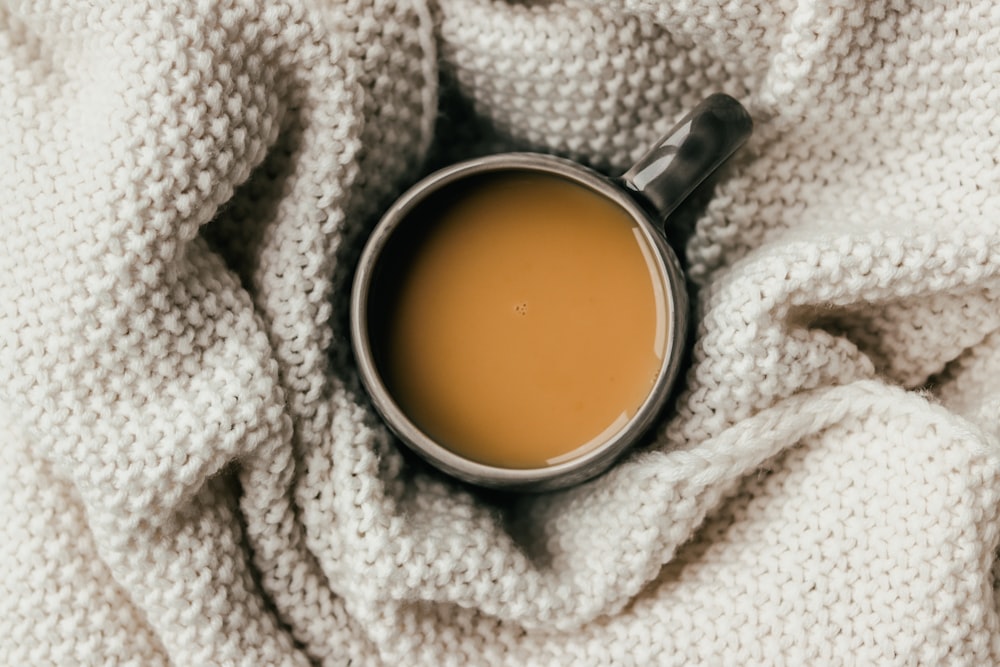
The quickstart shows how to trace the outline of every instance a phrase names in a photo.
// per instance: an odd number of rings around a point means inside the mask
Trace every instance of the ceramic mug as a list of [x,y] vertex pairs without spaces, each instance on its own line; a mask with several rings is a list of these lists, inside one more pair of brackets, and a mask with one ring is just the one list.
[[[361,380],[378,414],[405,445],[442,471],[472,484],[509,490],[544,491],[579,483],[603,472],[647,430],[664,407],[676,381],[688,334],[688,298],[683,272],[664,230],[667,218],[690,193],[748,139],[753,127],[749,114],[736,99],[716,93],[703,100],[625,174],[612,179],[582,165],[550,155],[531,153],[508,153],[473,159],[441,169],[415,184],[389,208],[374,229],[362,253],[353,284],[350,307],[352,344]],[[399,260],[400,253],[410,245],[416,227],[428,225],[427,216],[416,214],[431,201],[457,198],[486,177],[510,174],[527,177],[538,176],[569,183],[606,202],[628,219],[648,261],[654,291],[664,303],[656,315],[663,340],[653,378],[637,406],[613,426],[567,454],[541,464],[509,466],[488,458],[484,462],[437,436],[405,408],[388,377],[386,341],[387,290],[380,284],[407,279],[390,270]]]

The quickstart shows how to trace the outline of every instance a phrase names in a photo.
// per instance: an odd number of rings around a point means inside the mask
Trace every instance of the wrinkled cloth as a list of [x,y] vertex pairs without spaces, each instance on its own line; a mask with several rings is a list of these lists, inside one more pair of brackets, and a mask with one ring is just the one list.
[[[503,665],[1000,664],[996,554],[1000,521],[1000,6],[987,2],[643,0],[519,2],[495,0],[199,1],[19,1],[0,7],[0,665]],[[350,351],[346,309],[353,264],[373,223],[395,196],[435,165],[496,150],[535,149],[576,159],[612,175],[622,172],[701,98],[719,90],[742,100],[756,121],[755,136],[714,178],[706,204],[689,208],[691,234],[681,248],[698,305],[690,366],[675,404],[627,458],[590,484],[552,494],[505,499],[453,483],[402,454],[361,392]]]

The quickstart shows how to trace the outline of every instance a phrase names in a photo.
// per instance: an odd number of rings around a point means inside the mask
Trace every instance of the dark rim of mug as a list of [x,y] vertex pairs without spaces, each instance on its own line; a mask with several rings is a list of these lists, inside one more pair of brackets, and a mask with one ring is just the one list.
[[[498,488],[558,488],[577,483],[602,472],[649,427],[666,402],[675,379],[686,333],[687,301],[684,280],[672,251],[654,222],[640,204],[608,178],[582,165],[556,156],[534,153],[505,153],[463,161],[434,172],[410,188],[387,210],[373,230],[363,250],[353,281],[350,306],[350,322],[352,345],[360,376],[374,406],[391,430],[408,446],[431,463],[458,478],[471,483]],[[368,300],[373,272],[390,237],[413,210],[429,196],[455,181],[471,176],[504,171],[530,171],[563,177],[603,196],[619,205],[638,223],[648,244],[658,250],[654,254],[667,305],[669,327],[663,360],[653,387],[632,418],[608,440],[569,460],[539,468],[502,468],[468,459],[439,444],[412,422],[395,401],[379,372],[368,339]]]

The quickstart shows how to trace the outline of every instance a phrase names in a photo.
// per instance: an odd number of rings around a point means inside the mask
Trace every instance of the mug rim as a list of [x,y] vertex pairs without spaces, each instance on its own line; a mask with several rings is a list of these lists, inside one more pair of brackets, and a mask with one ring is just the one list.
[[[375,226],[366,242],[354,274],[350,300],[350,329],[352,346],[360,378],[376,410],[393,433],[414,452],[436,467],[464,481],[486,487],[542,491],[569,486],[600,474],[633,444],[651,425],[666,403],[676,378],[687,334],[687,291],[679,264],[663,233],[640,203],[612,179],[576,162],[547,154],[524,152],[508,152],[469,159],[436,170],[413,185],[388,208]],[[667,306],[668,335],[663,358],[655,381],[641,404],[625,425],[606,440],[575,457],[548,466],[531,468],[506,468],[479,462],[460,455],[437,442],[414,423],[394,399],[377,366],[369,339],[368,301],[373,274],[384,249],[395,231],[428,196],[461,179],[476,175],[509,170],[551,174],[567,179],[617,204],[637,223],[649,245],[653,247],[658,278],[662,284]]]

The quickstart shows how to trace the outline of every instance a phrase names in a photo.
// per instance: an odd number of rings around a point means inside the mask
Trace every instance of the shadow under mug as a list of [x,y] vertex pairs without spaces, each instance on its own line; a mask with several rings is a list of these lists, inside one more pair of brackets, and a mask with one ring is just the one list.
[[[609,178],[572,161],[538,153],[507,153],[474,159],[441,169],[415,184],[390,207],[374,229],[362,253],[353,284],[350,307],[352,344],[361,380],[377,411],[400,440],[432,465],[461,480],[481,486],[518,491],[545,491],[574,485],[602,473],[651,426],[669,398],[678,375],[688,333],[688,298],[684,275],[663,228],[668,216],[696,187],[746,141],[752,131],[751,117],[737,100],[724,94],[713,94],[702,101],[628,171],[619,178]],[[626,423],[578,455],[551,465],[531,468],[507,468],[474,461],[441,444],[425,432],[400,406],[389,387],[372,342],[372,317],[378,317],[385,304],[371,303],[373,282],[379,274],[388,246],[414,223],[411,214],[433,195],[480,176],[508,172],[554,176],[576,184],[618,206],[631,218],[655,259],[654,279],[667,302],[663,312],[668,338],[662,360],[648,394]]]

